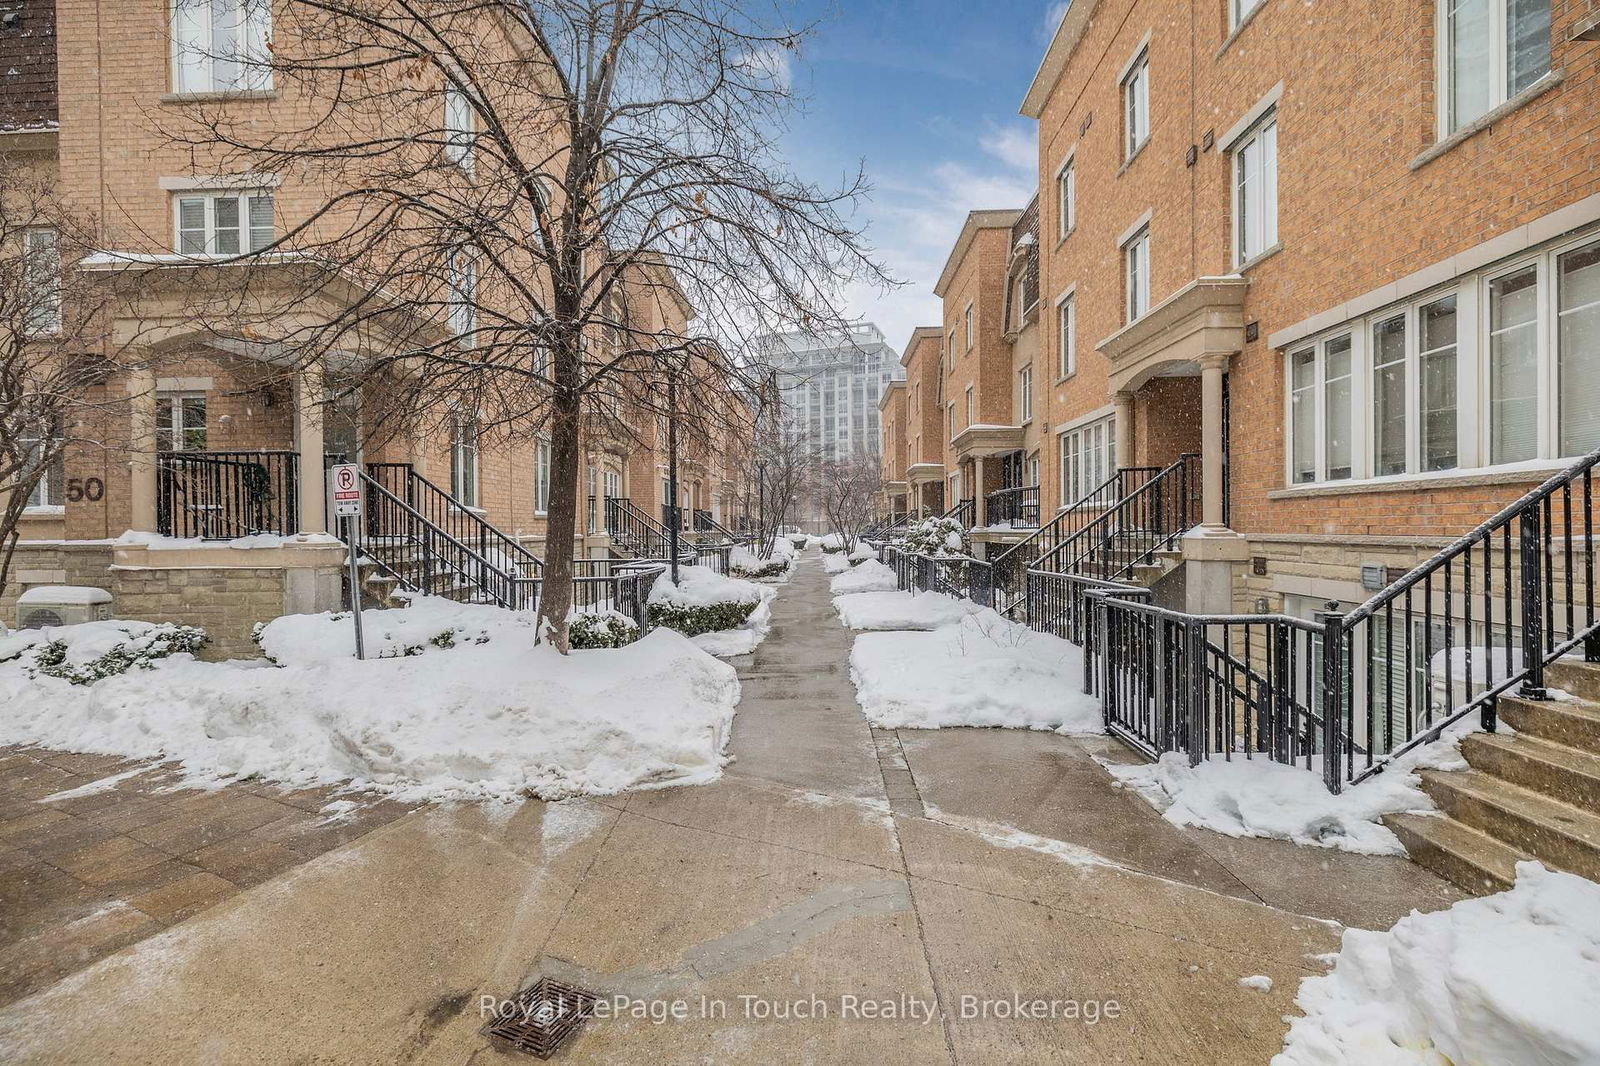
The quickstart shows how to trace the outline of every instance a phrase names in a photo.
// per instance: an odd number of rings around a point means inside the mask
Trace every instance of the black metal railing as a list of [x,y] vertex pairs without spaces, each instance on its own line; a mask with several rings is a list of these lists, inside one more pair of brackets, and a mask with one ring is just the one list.
[[[519,542],[486,520],[484,516],[417,472],[411,463],[369,463],[366,468],[369,478],[451,539],[515,577],[528,578],[538,577],[542,569],[542,561]],[[376,517],[369,511],[367,521],[370,527]],[[382,535],[381,530],[373,529],[374,534]]]
[[[634,560],[573,560],[572,612],[593,613],[604,611],[615,611],[631,619],[638,627],[641,636],[650,630],[647,607],[650,590],[665,568],[661,563]],[[535,599],[538,593],[538,583],[535,584]]]
[[299,529],[299,458],[297,452],[285,450],[214,452],[168,452],[157,455],[157,532],[171,537],[228,540],[259,534],[290,534]]
[[696,509],[693,514],[693,525],[695,533],[712,535],[730,543],[739,543],[742,535],[734,532],[717,520],[711,511],[702,509]]
[[956,502],[939,517],[956,519],[963,527],[971,528],[976,520],[976,500],[972,496]]
[[608,497],[605,501],[606,530],[616,546],[639,558],[666,558],[669,551],[670,535],[667,528],[638,508],[627,497]]
[[912,511],[896,511],[879,516],[862,533],[863,539],[886,540],[904,533],[915,520]]
[[732,545],[724,544],[698,545],[693,548],[694,555],[693,564],[706,567],[720,574],[728,574],[731,562]]
[[1014,528],[1037,528],[1040,520],[1039,485],[1000,489],[986,496],[986,521],[990,527],[1008,525]]
[[935,592],[969,599],[982,606],[993,606],[993,569],[987,562],[964,556],[937,557],[903,551],[892,545],[886,545],[881,550],[883,562],[895,570],[900,590],[915,593]]

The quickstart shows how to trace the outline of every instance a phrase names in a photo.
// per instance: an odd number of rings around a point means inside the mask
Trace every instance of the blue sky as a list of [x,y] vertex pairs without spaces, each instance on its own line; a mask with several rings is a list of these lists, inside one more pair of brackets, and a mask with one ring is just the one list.
[[849,313],[878,322],[899,350],[914,326],[939,322],[939,305],[931,290],[968,209],[1023,207],[1036,185],[1034,123],[1016,112],[1064,5],[1050,0],[802,0],[785,8],[796,22],[818,17],[823,22],[790,67],[793,88],[803,106],[784,142],[791,165],[804,177],[827,182],[863,163],[875,189],[865,209],[869,240],[893,273],[911,284],[889,295],[861,289],[847,294]]

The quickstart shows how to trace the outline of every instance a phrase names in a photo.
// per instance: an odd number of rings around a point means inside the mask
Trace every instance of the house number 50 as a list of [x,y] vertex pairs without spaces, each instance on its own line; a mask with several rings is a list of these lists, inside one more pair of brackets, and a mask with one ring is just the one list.
[[103,479],[96,477],[72,478],[67,481],[65,495],[68,502],[79,502],[83,501],[98,502],[103,498],[105,489]]

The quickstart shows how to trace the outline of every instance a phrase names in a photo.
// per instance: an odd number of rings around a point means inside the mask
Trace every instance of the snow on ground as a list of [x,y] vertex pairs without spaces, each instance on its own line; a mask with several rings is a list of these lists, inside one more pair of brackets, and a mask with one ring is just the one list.
[[[1080,649],[1067,642],[1006,620],[992,610],[985,609],[930,632],[867,633],[857,637],[851,656],[852,676],[863,712],[872,725],[883,728],[934,728],[952,726],[984,726],[1052,730],[1063,733],[1101,733],[1103,726],[1099,700],[1082,693],[1083,663]],[[836,601],[842,603],[865,596],[851,596]]]
[[771,622],[771,611],[770,602],[776,590],[762,586],[761,591],[767,594],[741,625],[733,629],[701,634],[689,639],[698,647],[720,659],[750,653],[764,640],[770,630]]
[[838,574],[851,569],[851,565],[847,557],[842,552],[824,553],[822,559],[825,572],[830,575]]
[[533,643],[533,614],[421,597],[405,609],[364,612],[369,660],[354,660],[352,624],[347,615],[287,616],[265,626],[260,643],[278,662],[205,663],[182,654],[80,687],[51,677],[29,677],[18,663],[0,665],[0,742],[181,762],[192,785],[254,776],[295,786],[347,783],[408,799],[508,799],[530,794],[545,798],[704,782],[719,777],[739,687],[735,671],[671,630],[657,630],[626,648],[574,651],[569,657]]
[[849,628],[861,630],[931,630],[957,622],[963,617],[983,609],[971,601],[938,593],[913,594],[899,591],[878,591],[835,596],[834,604],[843,624]]
[[1306,1016],[1292,1019],[1284,1050],[1272,1060],[1273,1066],[1503,1066],[1592,1066],[1600,1056],[1600,885],[1574,875],[1551,871],[1534,862],[1522,862],[1511,891],[1457,903],[1449,909],[1427,914],[1413,912],[1385,932],[1346,930],[1331,973],[1302,980],[1296,1002]]
[[777,595],[774,588],[757,582],[725,576],[702,566],[686,566],[679,569],[679,584],[675,587],[670,580],[670,571],[662,573],[650,592],[650,603],[671,602],[686,606],[700,606],[718,602],[757,603],[756,607],[740,626],[730,629],[696,635],[689,639],[703,650],[720,658],[750,653],[766,637],[771,625],[770,601]]
[[864,541],[858,541],[855,548],[847,555],[850,560],[857,563],[867,560],[875,560],[879,558],[879,553],[869,544]]
[[1197,767],[1189,767],[1187,754],[1167,753],[1156,764],[1103,764],[1122,786],[1134,789],[1176,825],[1205,828],[1234,837],[1266,837],[1365,854],[1407,854],[1396,836],[1379,821],[1384,814],[1434,811],[1434,803],[1420,790],[1416,768],[1460,769],[1466,765],[1457,752],[1460,736],[1474,727],[1464,722],[1439,741],[1405,754],[1383,772],[1335,795],[1327,790],[1315,759],[1313,769],[1276,763],[1265,756],[1208,759]]
[[831,582],[831,590],[836,595],[870,592],[891,592],[899,590],[895,569],[873,559],[868,559],[834,577]]

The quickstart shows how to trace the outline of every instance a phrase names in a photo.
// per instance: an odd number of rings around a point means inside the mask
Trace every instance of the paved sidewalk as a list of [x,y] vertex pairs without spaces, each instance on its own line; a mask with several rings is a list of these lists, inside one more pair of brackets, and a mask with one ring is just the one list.
[[[534,1060],[490,1049],[480,1032],[479,997],[509,994],[543,973],[685,1015],[592,1021],[558,1061],[601,1064],[950,1063],[1264,1063],[1280,1046],[1297,983],[1338,940],[1329,918],[1373,926],[1457,899],[1453,889],[1408,863],[1176,829],[1111,781],[1087,753],[1108,743],[1009,730],[872,731],[859,714],[847,670],[851,635],[835,621],[820,564],[810,557],[775,602],[773,634],[739,665],[744,687],[727,776],[714,785],[514,809],[424,808],[274,878],[0,1011],[0,1061],[20,1063],[505,1063]],[[1272,976],[1270,994],[1240,987],[1242,976]],[[1045,1001],[1040,1017],[1016,1018],[1018,1000]]]

